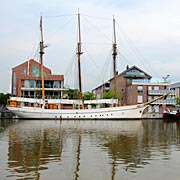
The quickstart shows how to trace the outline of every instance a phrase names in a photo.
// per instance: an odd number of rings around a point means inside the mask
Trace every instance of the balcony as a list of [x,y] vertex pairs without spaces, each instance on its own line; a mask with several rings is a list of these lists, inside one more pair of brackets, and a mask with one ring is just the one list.
[[[26,91],[40,91],[43,89],[41,88],[35,87],[37,88],[33,87],[34,88],[30,87],[21,87],[21,90]],[[45,91],[62,91],[66,89],[63,88],[44,88]]]
[[154,105],[160,105],[164,104],[169,105],[176,105],[176,100],[174,99],[166,99],[162,100],[158,100],[152,103]]
[[165,94],[170,93],[170,95],[175,95],[175,91],[171,90],[148,90],[148,95],[161,95]]

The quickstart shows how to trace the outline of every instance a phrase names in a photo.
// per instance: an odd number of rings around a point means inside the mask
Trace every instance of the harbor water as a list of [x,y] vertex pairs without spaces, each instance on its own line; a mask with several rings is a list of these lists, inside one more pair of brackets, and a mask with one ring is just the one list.
[[9,120],[5,119],[0,121],[0,179],[5,180],[22,180],[26,179],[35,180],[111,180],[117,180],[121,179],[126,180],[180,180],[180,122],[172,121],[166,121],[154,119],[145,120],[113,121],[74,121],[46,120]]

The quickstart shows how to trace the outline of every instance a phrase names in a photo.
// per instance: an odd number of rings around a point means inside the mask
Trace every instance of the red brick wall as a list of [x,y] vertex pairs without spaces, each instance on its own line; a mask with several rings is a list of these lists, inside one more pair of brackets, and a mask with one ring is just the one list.
[[[13,75],[15,71],[16,73],[16,96],[21,96],[21,87],[23,86],[25,78],[27,80],[40,80],[40,77],[32,77],[32,66],[34,65],[40,68],[40,64],[36,61],[32,59],[30,59],[29,62],[29,75],[24,75],[24,68],[26,65],[26,70],[28,73],[28,61],[25,62],[13,68],[12,69],[12,85],[11,92],[13,95],[13,88],[14,77]],[[45,80],[55,80],[64,81],[64,76],[62,75],[53,75],[51,74],[51,70],[48,68],[44,66],[43,65],[43,70],[46,74]]]

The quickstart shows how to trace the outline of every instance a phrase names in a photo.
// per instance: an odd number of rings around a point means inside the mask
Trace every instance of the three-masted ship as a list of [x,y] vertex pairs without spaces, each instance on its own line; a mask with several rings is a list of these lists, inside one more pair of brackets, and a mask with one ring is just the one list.
[[[26,119],[70,119],[68,120],[77,119],[84,119],[82,120],[95,119],[141,119],[144,109],[151,103],[155,101],[164,97],[165,95],[146,103],[134,105],[122,106],[118,106],[118,99],[107,99],[91,100],[87,100],[83,101],[82,94],[81,71],[81,57],[82,53],[81,46],[81,36],[80,19],[80,15],[78,12],[78,38],[77,49],[78,71],[80,100],[60,99],[46,99],[45,96],[44,84],[43,63],[44,45],[42,23],[42,15],[40,21],[40,30],[41,34],[40,49],[40,60],[41,70],[42,98],[40,99],[33,98],[15,97],[11,97],[9,101],[8,109],[18,117]],[[116,39],[115,24],[115,20],[113,17],[113,26],[114,30],[113,32],[114,36],[113,49],[112,57],[113,55],[114,86],[114,90],[115,94],[117,93],[116,86],[116,64],[117,48]],[[88,108],[90,104],[109,104],[109,107],[97,108]],[[61,104],[69,104],[73,105],[75,104],[78,106],[71,106],[75,108],[69,109],[63,109]],[[27,104],[31,104],[31,106],[27,106]]]

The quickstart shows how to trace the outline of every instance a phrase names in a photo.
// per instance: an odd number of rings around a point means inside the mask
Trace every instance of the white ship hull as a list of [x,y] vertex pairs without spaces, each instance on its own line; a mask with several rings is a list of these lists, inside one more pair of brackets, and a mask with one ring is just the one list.
[[103,108],[93,109],[66,109],[68,110],[62,109],[46,109],[34,107],[8,107],[9,110],[13,113],[20,118],[33,119],[72,119],[70,120],[77,119],[141,119],[143,111],[146,107],[147,106],[141,105],[122,106],[118,107]]

